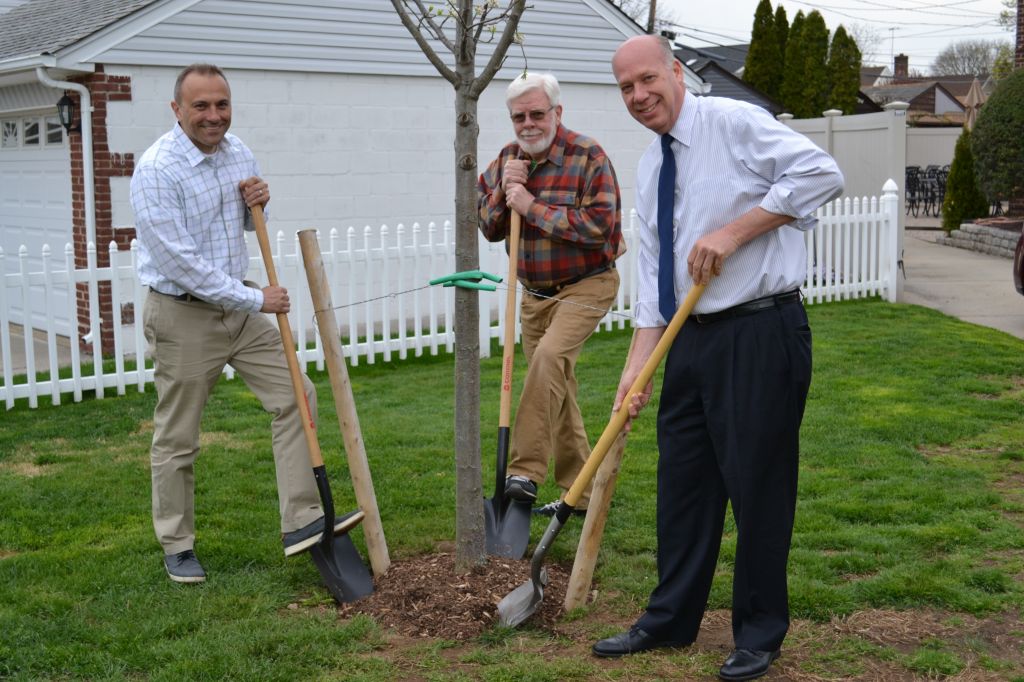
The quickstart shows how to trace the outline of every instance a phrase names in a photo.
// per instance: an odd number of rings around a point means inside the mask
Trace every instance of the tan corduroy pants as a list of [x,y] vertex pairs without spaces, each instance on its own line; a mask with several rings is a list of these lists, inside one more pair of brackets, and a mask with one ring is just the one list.
[[[522,344],[528,367],[515,417],[510,446],[509,475],[522,475],[539,484],[546,480],[549,458],[554,457],[556,482],[565,492],[570,488],[590,453],[590,446],[576,399],[577,385],[574,369],[576,361],[583,346],[613,302],[619,286],[618,270],[611,269],[568,286],[551,299],[539,298],[524,291],[521,307]],[[584,510],[589,502],[589,486],[576,507]]]
[[[233,310],[206,303],[181,301],[152,291],[147,294],[143,318],[145,335],[155,366],[154,378],[157,394],[151,455],[153,527],[166,555],[194,548],[195,533],[193,465],[200,449],[199,428],[204,406],[225,365],[231,364],[273,418],[271,426],[282,532],[291,532],[317,519],[322,513],[298,409],[284,355],[279,331],[266,316]],[[316,398],[311,381],[303,377],[312,414],[316,416]],[[251,472],[239,471],[238,476],[250,476]]]

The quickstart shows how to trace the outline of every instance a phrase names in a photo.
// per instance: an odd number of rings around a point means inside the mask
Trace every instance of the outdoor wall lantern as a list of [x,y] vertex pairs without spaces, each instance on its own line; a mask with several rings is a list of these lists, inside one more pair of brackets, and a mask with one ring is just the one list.
[[56,104],[60,123],[64,127],[68,134],[80,131],[80,126],[75,119],[75,104],[66,91]]

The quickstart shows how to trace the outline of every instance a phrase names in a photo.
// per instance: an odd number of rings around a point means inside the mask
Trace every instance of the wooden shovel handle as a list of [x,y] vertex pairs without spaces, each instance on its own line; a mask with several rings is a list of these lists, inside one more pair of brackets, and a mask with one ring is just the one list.
[[587,460],[565,497],[564,502],[571,507],[575,507],[610,448],[627,422],[629,415],[629,407],[633,396],[643,391],[652,379],[662,359],[667,353],[680,329],[707,285],[699,284],[692,287],[683,302],[677,309],[654,349],[626,394],[618,411],[613,415]]
[[503,356],[500,399],[499,427],[510,427],[511,401],[512,393],[511,389],[514,355],[518,258],[518,252],[521,229],[521,216],[513,210],[511,218],[511,224],[509,238],[509,261],[507,283]]
[[[306,396],[298,361],[294,340],[286,313],[276,313],[285,357],[288,365],[296,400],[298,404],[308,447],[311,464],[314,469],[324,465],[309,404]],[[251,206],[251,214],[270,286],[279,286],[278,280],[274,263],[262,206]]]

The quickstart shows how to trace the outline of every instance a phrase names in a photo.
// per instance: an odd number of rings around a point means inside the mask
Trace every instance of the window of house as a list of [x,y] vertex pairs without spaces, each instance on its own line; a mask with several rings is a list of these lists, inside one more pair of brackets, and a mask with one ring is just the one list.
[[19,121],[15,120],[5,120],[0,123],[0,147],[5,148],[19,147]]
[[64,129],[57,116],[45,116],[46,144],[62,144],[64,137]]
[[38,119],[27,119],[24,121],[23,136],[23,142],[24,146],[40,146],[40,123]]

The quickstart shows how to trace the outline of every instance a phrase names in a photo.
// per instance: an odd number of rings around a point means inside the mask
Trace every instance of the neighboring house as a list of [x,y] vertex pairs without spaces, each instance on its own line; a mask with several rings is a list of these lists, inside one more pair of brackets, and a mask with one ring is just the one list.
[[676,42],[675,55],[681,62],[697,71],[711,61],[717,62],[718,67],[737,77],[742,77],[749,45],[743,44],[703,47],[692,47]]
[[[726,97],[743,101],[763,107],[775,116],[784,112],[784,108],[781,104],[731,73],[716,62],[711,59],[694,70],[710,87],[709,95],[714,96]],[[680,51],[676,50],[677,58]]]
[[[85,266],[87,240],[99,244],[99,265],[107,263],[106,247],[112,240],[125,250],[135,233],[127,192],[136,157],[175,123],[169,104],[176,73],[189,62],[208,61],[225,68],[232,86],[234,113],[232,130],[252,148],[272,189],[271,230],[319,229],[450,220],[454,203],[454,91],[428,61],[386,0],[352,0],[268,2],[241,0],[0,0],[0,246],[9,257],[26,244],[35,270],[43,244],[51,246],[54,262],[63,263],[63,245],[73,241],[77,266]],[[627,209],[632,204],[635,164],[652,136],[627,114],[610,70],[611,55],[622,40],[644,31],[608,0],[546,0],[529,4],[519,28],[530,71],[553,71],[563,84],[564,124],[599,140],[614,161]],[[525,66],[520,46],[512,45],[502,70],[480,99],[478,165],[482,169],[513,134],[504,103],[504,88]],[[84,132],[65,133],[56,116],[55,104],[66,92],[80,109],[85,97]],[[685,84],[695,92],[704,91],[700,77],[687,67]],[[476,63],[481,69],[492,49],[482,44]],[[7,257],[7,272],[17,267],[17,259]]]
[[898,83],[883,87],[865,88],[865,92],[877,105],[882,106],[895,101],[903,101],[910,105],[906,115],[908,124],[914,126],[945,126],[954,127],[963,125],[965,108],[963,104],[941,83],[933,81],[909,83]]
[[886,86],[892,82],[893,71],[887,66],[862,66],[860,73],[860,87],[862,88]]

